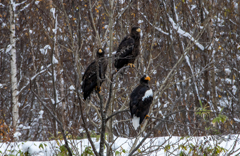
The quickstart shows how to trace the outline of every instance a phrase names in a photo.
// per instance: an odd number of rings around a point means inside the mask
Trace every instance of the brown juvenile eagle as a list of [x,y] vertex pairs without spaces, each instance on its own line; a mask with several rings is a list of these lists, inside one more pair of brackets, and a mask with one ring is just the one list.
[[148,86],[148,82],[150,81],[150,77],[145,75],[140,79],[140,85],[133,90],[130,96],[130,109],[132,121],[134,128],[137,129],[141,124],[145,118],[150,117],[146,114],[148,114],[150,106],[153,100],[153,93],[152,89]]
[[84,100],[86,100],[94,89],[97,89],[95,90],[100,91],[101,87],[98,89],[97,86],[97,60],[98,58],[99,66],[99,74],[100,82],[99,80],[100,85],[100,87],[104,80],[107,67],[107,60],[104,56],[104,52],[105,53],[103,49],[99,48],[97,51],[97,59],[92,62],[87,68],[82,78],[82,86],[81,86],[84,96]]
[[131,33],[124,38],[119,45],[115,56],[115,60],[114,65],[117,69],[118,70],[122,68],[123,66],[128,65],[131,67],[134,67],[134,62],[139,53],[140,38],[140,34],[141,30],[139,27],[134,27],[131,29]]

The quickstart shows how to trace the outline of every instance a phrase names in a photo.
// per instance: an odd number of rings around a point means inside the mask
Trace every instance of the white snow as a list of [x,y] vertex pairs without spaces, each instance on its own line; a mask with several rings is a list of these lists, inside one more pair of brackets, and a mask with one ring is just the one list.
[[119,3],[122,4],[126,1],[124,0],[119,0]]
[[138,23],[139,24],[143,23],[143,20],[139,20]]
[[153,93],[152,89],[150,89],[146,91],[144,96],[142,97],[142,101],[146,100],[144,99],[147,98],[150,96],[153,97]]
[[1,7],[5,7],[5,4],[4,6],[1,2],[0,5]]
[[226,78],[225,81],[227,84],[231,84],[232,80],[230,78]]
[[237,55],[237,60],[240,60],[240,55],[237,54],[236,57]]
[[75,89],[75,88],[72,84],[69,88],[71,95]]
[[[157,156],[168,155],[180,155],[180,152],[188,153],[188,155],[193,155],[192,151],[193,147],[198,154],[201,154],[202,150],[215,149],[213,148],[217,146],[225,149],[225,152],[223,149],[219,155],[220,156],[224,156],[229,154],[229,152],[233,152],[232,155],[237,155],[238,151],[240,147],[239,135],[232,134],[228,135],[217,136],[217,135],[197,137],[190,136],[190,137],[167,136],[165,137],[155,137],[147,138],[139,149],[141,152],[151,150],[155,152],[147,154],[149,156],[154,156],[159,155]],[[20,151],[24,153],[28,152],[29,155],[40,156],[52,156],[56,155],[56,153],[60,151],[60,146],[64,145],[64,140],[53,140],[51,141],[32,141],[18,142],[0,143],[0,150],[3,155],[10,155],[12,154],[17,155],[17,152]],[[133,144],[135,140],[135,137],[130,139],[131,138],[124,138],[118,137],[118,138],[114,136],[114,143],[111,148],[115,151],[125,150],[126,152],[121,155],[126,156],[128,155]],[[80,140],[69,140],[69,144],[71,149],[73,149],[74,154],[81,155],[84,151],[87,146],[91,146],[87,139],[82,139]],[[92,139],[97,151],[99,151],[99,139],[93,138]],[[143,139],[141,136],[138,143]],[[233,119],[238,122],[240,119]],[[137,151],[133,154],[139,154]],[[146,152],[141,154],[146,155]],[[167,145],[169,148],[166,150]],[[184,148],[180,147],[184,146]],[[153,150],[156,149],[156,151]]]
[[195,9],[197,6],[195,5],[191,5],[191,10]]
[[149,21],[148,22],[148,18],[142,13],[141,13],[147,22],[157,30],[166,35],[168,35],[170,34],[164,31],[160,28],[155,26]]
[[140,117],[135,117],[137,116],[133,115],[132,122],[134,129],[137,130],[137,128],[141,125],[139,124],[140,120]]
[[210,91],[207,91],[207,95],[209,96],[210,95]]
[[55,57],[54,55],[53,57],[53,64],[58,64],[58,61]]
[[31,126],[23,126],[22,129],[24,130],[31,129]]
[[3,84],[0,84],[0,88],[3,88]]
[[240,49],[240,44],[238,44],[237,49]]
[[232,91],[234,95],[236,94],[237,88],[234,84],[232,87]]
[[6,53],[9,53],[11,51],[12,47],[10,44],[7,46]]
[[20,11],[22,11],[26,9],[30,4],[31,3],[28,4],[21,9]]
[[204,50],[204,46],[198,42],[198,41],[194,39],[192,35],[185,31],[180,28],[180,26],[175,23],[173,19],[169,16],[168,15],[169,19],[169,20],[173,27],[173,30],[174,28],[177,32],[178,33],[183,36],[188,38],[192,41],[193,41],[196,46],[202,50]]
[[154,76],[157,72],[157,70],[153,70],[152,74],[153,72]]
[[40,2],[41,1],[35,1],[35,3],[37,6]]
[[40,49],[40,52],[44,55],[48,54],[47,53],[47,50],[52,48],[49,46],[51,45],[48,45],[44,46],[44,48]]
[[20,132],[19,132],[15,132],[13,136],[15,137],[13,138],[17,138],[22,135],[21,134]]
[[41,119],[44,112],[42,109],[40,112],[39,110],[39,119]]
[[231,72],[232,71],[228,68],[225,68],[225,72],[229,75]]
[[240,119],[234,118],[234,119],[236,122],[240,122]]
[[52,12],[54,20],[55,18],[55,8],[51,8],[50,11],[51,12]]
[[75,88],[72,84],[69,88],[71,90],[75,90]]
[[115,55],[116,53],[116,51],[114,51],[113,50],[112,55]]

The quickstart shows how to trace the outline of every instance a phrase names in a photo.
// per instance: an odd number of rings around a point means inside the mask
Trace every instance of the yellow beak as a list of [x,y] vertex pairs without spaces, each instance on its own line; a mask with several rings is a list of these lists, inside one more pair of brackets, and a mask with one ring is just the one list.
[[102,53],[102,50],[100,48],[98,52],[101,53]]
[[148,76],[144,79],[150,81],[150,77]]
[[135,31],[140,32],[141,32],[141,29],[139,28]]

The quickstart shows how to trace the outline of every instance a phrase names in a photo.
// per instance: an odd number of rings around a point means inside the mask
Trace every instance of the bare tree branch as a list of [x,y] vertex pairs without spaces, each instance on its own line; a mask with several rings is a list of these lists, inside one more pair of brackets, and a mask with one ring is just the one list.
[[68,144],[67,138],[66,137],[65,130],[64,130],[62,122],[55,116],[53,112],[49,109],[44,101],[42,101],[42,98],[36,94],[32,89],[31,91],[38,99],[42,104],[48,111],[58,123],[60,126],[61,131],[65,142],[65,146],[67,149],[69,153],[69,156],[72,156],[72,152]]

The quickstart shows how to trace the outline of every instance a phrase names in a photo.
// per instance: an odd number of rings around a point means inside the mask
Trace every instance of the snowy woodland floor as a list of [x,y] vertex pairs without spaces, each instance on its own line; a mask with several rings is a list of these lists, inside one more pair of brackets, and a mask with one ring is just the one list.
[[[213,155],[211,154],[216,153],[223,156],[228,155],[240,155],[240,140],[239,135],[227,135],[225,136],[217,136],[195,137],[168,137],[148,138],[137,152],[134,153],[137,155],[149,155],[153,156],[166,155],[204,155],[205,152],[208,155]],[[64,144],[64,140],[55,140],[51,141],[32,141],[20,142],[4,143],[0,143],[0,153],[3,155],[20,155],[24,153],[28,152],[28,155],[35,156],[47,156],[58,155],[62,151],[64,154],[62,147],[60,146]],[[127,155],[133,143],[134,139],[122,138],[117,138],[113,146],[112,147],[115,152],[115,155]],[[87,154],[91,154],[91,150],[90,145],[87,139],[80,140],[69,140],[70,145],[72,150],[75,155]],[[93,139],[95,143],[96,149],[99,150],[99,140]]]

